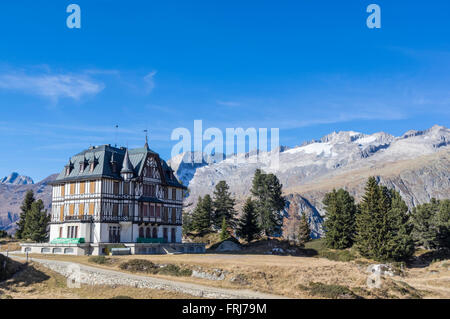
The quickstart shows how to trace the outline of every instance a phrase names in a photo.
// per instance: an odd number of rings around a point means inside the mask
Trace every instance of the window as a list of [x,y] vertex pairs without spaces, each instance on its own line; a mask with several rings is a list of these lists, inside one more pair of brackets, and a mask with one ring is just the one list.
[[118,204],[114,203],[116,204],[113,204],[113,207],[112,214],[115,218],[116,217],[118,216]]
[[151,230],[148,226],[148,228],[146,228],[146,238],[151,238]]
[[72,216],[74,215],[74,204],[70,204],[69,207],[69,215]]
[[61,188],[61,197],[64,197],[65,195],[65,185],[62,185]]
[[164,207],[163,220],[165,221],[169,220],[168,219],[169,210],[168,207]]
[[159,215],[161,215],[160,212],[160,208],[161,208],[158,204],[156,207],[156,217],[158,218],[162,217]]
[[155,217],[155,205],[150,205],[150,215],[151,217]]
[[144,216],[147,217],[148,217],[148,213],[149,205],[148,203],[144,203]]
[[176,200],[176,188],[172,188],[172,200]]
[[59,238],[62,238],[63,236],[63,227],[59,227]]
[[63,204],[60,208],[60,221],[64,221],[64,206]]
[[91,181],[90,184],[90,193],[93,194],[96,192],[96,186],[95,181]]
[[80,194],[85,194],[85,182],[81,182],[80,185]]
[[157,238],[157,228],[155,228],[157,227],[153,228],[152,234],[153,236],[151,237],[156,238]]
[[68,226],[67,231],[67,238],[77,238],[78,234],[78,226]]
[[94,215],[95,205],[95,203],[90,203],[89,206],[89,215],[92,215],[90,216]]
[[113,193],[114,195],[118,195],[119,193],[119,184],[118,182],[114,182],[113,185]]
[[164,199],[168,199],[168,188],[166,187],[164,187]]
[[80,215],[84,215],[85,205],[86,204],[83,203],[79,204],[79,210],[78,214]]
[[126,182],[124,182],[124,194],[128,195],[129,193],[130,187],[130,183]]
[[70,195],[74,195],[75,193],[75,183],[70,183]]
[[141,227],[139,229],[139,237],[143,238],[144,236],[144,229],[145,228]]
[[129,206],[128,204],[124,204],[123,207],[123,211],[122,215],[126,217],[130,216],[129,215]]
[[175,225],[176,221],[176,210],[177,209],[173,208],[171,210],[171,217],[172,223],[174,223]]

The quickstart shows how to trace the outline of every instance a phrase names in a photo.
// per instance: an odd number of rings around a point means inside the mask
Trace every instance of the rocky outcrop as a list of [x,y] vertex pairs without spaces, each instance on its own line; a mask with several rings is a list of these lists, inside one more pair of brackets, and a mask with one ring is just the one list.
[[57,174],[55,174],[50,176],[38,183],[34,184],[15,185],[13,184],[0,184],[0,230],[6,230],[10,233],[14,233],[16,226],[16,222],[19,218],[20,208],[25,195],[28,190],[33,190],[36,199],[42,199],[47,210],[50,210],[51,206],[51,195],[52,191],[51,186],[47,184],[56,178]]
[[[450,197],[449,151],[450,129],[436,125],[429,129],[422,131],[409,131],[398,138],[383,132],[368,135],[356,132],[334,132],[318,140],[314,140],[293,148],[279,148],[279,168],[270,167],[263,159],[270,154],[262,153],[240,154],[217,163],[202,166],[196,170],[188,185],[190,191],[189,196],[185,201],[185,210],[189,212],[195,207],[197,197],[212,193],[216,184],[221,180],[225,180],[230,187],[230,191],[237,200],[237,209],[240,210],[243,202],[249,193],[255,169],[259,168],[266,172],[276,174],[282,183],[288,204],[285,210],[283,233],[288,237],[295,231],[295,225],[302,214],[307,214],[312,228],[312,237],[321,236],[324,213],[322,201],[325,194],[334,188],[345,187],[359,202],[364,192],[365,182],[369,176],[376,176],[381,184],[398,190],[410,208],[428,201],[433,197],[441,199]],[[254,156],[258,156],[254,162],[248,161],[239,164],[238,158],[250,158]]]

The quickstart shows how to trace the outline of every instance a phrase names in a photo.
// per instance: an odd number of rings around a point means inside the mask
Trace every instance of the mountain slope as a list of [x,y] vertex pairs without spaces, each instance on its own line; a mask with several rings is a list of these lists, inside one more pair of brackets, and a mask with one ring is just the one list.
[[[431,197],[442,198],[450,198],[450,180],[448,155],[450,147],[450,129],[436,125],[424,131],[409,131],[398,137],[381,132],[370,135],[354,132],[335,132],[321,138],[290,149],[281,149],[279,155],[279,168],[275,169],[263,161],[252,163],[235,163],[236,156],[217,163],[203,166],[197,169],[189,184],[190,193],[185,203],[187,212],[192,209],[198,196],[212,193],[215,185],[221,180],[225,180],[229,185],[240,206],[249,193],[254,172],[256,168],[276,174],[282,182],[289,204],[286,209],[286,225],[293,229],[289,224],[306,212],[312,225],[314,237],[322,234],[321,225],[324,214],[321,202],[325,193],[337,187],[347,188],[359,200],[362,194],[367,176],[376,175],[381,183],[399,190],[409,207],[428,201]],[[260,154],[260,160],[269,154]]]
[[0,180],[0,184],[6,184],[19,185],[23,185],[34,184],[34,182],[30,177],[26,176],[19,175],[17,172],[13,172],[8,176],[1,179]]
[[47,210],[51,208],[51,187],[48,183],[54,180],[58,174],[55,174],[50,176],[38,183],[34,184],[17,185],[15,184],[0,184],[0,229],[6,230],[9,232],[14,232],[16,227],[16,222],[19,218],[20,208],[25,195],[28,190],[33,190],[36,199],[42,199]]

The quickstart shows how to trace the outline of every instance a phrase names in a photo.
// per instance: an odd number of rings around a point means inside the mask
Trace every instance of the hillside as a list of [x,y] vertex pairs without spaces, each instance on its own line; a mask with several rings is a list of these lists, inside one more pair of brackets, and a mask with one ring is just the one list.
[[25,195],[28,190],[32,190],[35,194],[36,199],[42,199],[47,209],[50,209],[51,205],[51,187],[47,184],[56,178],[57,174],[50,176],[36,184],[27,184],[19,185],[6,183],[0,184],[0,229],[6,230],[9,232],[14,232],[16,226],[16,222],[19,218],[21,204]]
[[[320,139],[307,142],[300,146],[289,149],[280,148],[279,154],[280,164],[278,169],[273,169],[263,161],[237,164],[234,156],[220,162],[198,168],[189,184],[190,193],[185,203],[187,212],[192,210],[198,197],[212,192],[216,184],[221,180],[225,180],[230,186],[230,190],[237,199],[239,207],[248,195],[255,168],[276,174],[281,180],[288,203],[285,213],[286,235],[290,235],[288,229],[293,229],[289,223],[295,223],[300,215],[306,212],[313,229],[313,236],[318,237],[322,233],[321,226],[324,214],[321,202],[325,193],[337,187],[344,187],[358,199],[361,197],[367,176],[377,176],[381,184],[394,188],[401,193],[409,207],[428,201],[431,197],[442,198],[450,198],[450,174],[449,170],[450,130],[444,127],[436,125],[429,129],[422,131],[411,130],[398,137],[382,132],[369,135],[352,131],[344,132],[334,132]],[[266,158],[268,153],[259,154],[260,158]],[[259,155],[250,154],[249,158]]]

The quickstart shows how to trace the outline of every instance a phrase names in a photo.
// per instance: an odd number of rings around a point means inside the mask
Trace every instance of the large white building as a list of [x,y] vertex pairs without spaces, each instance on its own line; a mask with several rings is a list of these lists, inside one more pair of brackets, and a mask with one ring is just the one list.
[[160,156],[151,150],[146,142],[145,147],[134,149],[118,148],[107,145],[92,147],[72,157],[52,185],[53,189],[49,245],[23,245],[24,251],[50,253],[103,254],[107,248],[119,243],[131,249],[131,253],[163,253],[168,250],[183,252],[204,252],[204,245],[182,245],[182,202],[186,188],[175,177],[172,170]]

